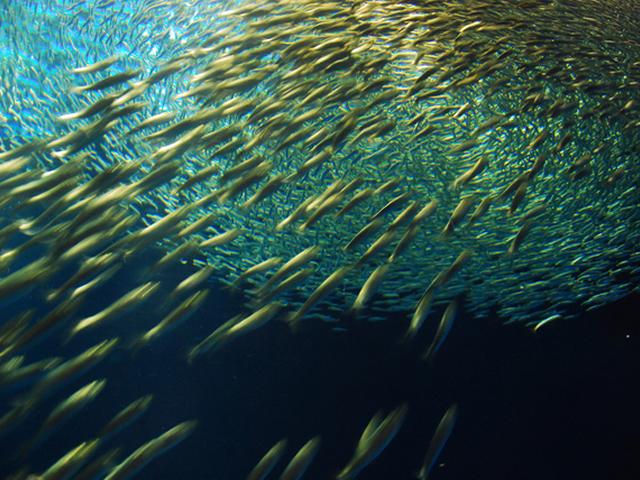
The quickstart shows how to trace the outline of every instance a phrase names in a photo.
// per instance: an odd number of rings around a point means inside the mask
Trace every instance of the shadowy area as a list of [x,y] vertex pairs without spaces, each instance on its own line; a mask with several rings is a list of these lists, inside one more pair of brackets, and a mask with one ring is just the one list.
[[[432,312],[425,329],[411,346],[400,342],[409,318],[393,315],[385,321],[370,323],[364,318],[337,323],[347,331],[333,331],[330,324],[309,318],[297,333],[290,332],[285,322],[275,321],[194,362],[190,367],[186,361],[186,350],[240,310],[241,299],[218,286],[197,315],[149,347],[133,353],[125,348],[47,401],[20,431],[34,431],[53,405],[90,380],[107,377],[107,385],[94,404],[49,438],[32,456],[32,468],[38,473],[84,439],[89,438],[117,411],[142,394],[152,393],[156,396],[149,411],[131,429],[109,441],[109,446],[122,445],[126,453],[181,421],[196,418],[200,423],[192,438],[150,463],[136,478],[242,479],[272,445],[285,436],[290,441],[273,479],[295,453],[311,436],[322,435],[322,449],[304,479],[331,479],[349,460],[364,426],[379,408],[387,412],[406,401],[410,411],[395,441],[357,478],[366,479],[409,479],[420,466],[437,423],[449,404],[459,403],[458,423],[432,474],[432,479],[559,479],[578,478],[639,479],[640,395],[636,386],[640,354],[637,316],[640,300],[636,295],[575,320],[552,322],[535,333],[521,325],[504,326],[498,319],[478,319],[461,309],[450,334],[431,366],[419,359],[432,337],[441,311]],[[150,305],[118,321],[129,322],[132,337],[158,320]],[[123,329],[121,324],[97,330],[88,338],[65,347],[69,355]],[[134,275],[114,280],[101,294],[122,295],[136,283]],[[59,336],[54,336],[37,350],[38,357],[56,354]],[[9,435],[0,441],[3,456],[26,439]],[[184,278],[188,267],[180,267],[164,275]],[[85,304],[86,314],[99,307]],[[5,407],[11,398],[3,397]]]

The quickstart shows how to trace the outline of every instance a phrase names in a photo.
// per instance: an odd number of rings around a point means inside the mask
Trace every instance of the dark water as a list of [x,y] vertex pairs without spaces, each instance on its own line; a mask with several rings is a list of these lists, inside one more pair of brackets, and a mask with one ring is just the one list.
[[[33,471],[42,471],[84,438],[90,438],[121,408],[142,394],[155,394],[151,408],[135,425],[111,440],[107,446],[121,445],[127,453],[177,423],[194,417],[200,422],[196,432],[181,445],[150,463],[136,478],[243,479],[260,457],[280,438],[289,438],[287,453],[275,473],[311,436],[322,435],[322,449],[305,478],[330,479],[348,462],[363,428],[378,408],[387,411],[407,401],[410,413],[394,442],[360,475],[361,479],[409,479],[420,465],[436,424],[449,405],[456,401],[460,406],[458,422],[433,474],[433,479],[635,479],[640,475],[640,421],[637,376],[640,357],[637,313],[640,301],[638,295],[567,322],[556,321],[534,334],[521,325],[503,326],[499,318],[479,320],[462,311],[432,367],[418,360],[419,344],[426,345],[436,329],[433,322],[413,350],[398,343],[407,318],[390,317],[384,322],[346,324],[347,332],[335,332],[321,322],[308,321],[301,332],[292,336],[284,322],[274,322],[190,366],[185,361],[186,348],[235,313],[241,301],[218,288],[195,318],[138,355],[124,349],[47,401],[51,407],[91,379],[107,377],[107,387],[92,405],[47,440],[30,458]],[[13,468],[6,461],[27,432],[33,432],[50,408],[41,408],[20,429],[18,436],[9,436],[2,442],[3,475]],[[155,320],[143,310],[122,319],[134,333]],[[117,278],[98,295],[118,296],[132,287],[132,278]],[[41,356],[59,354],[59,338],[54,337],[37,347]],[[63,348],[69,354],[82,351],[88,343],[78,346],[71,342]],[[95,337],[96,342],[109,335],[108,328]],[[167,274],[184,276],[183,267]],[[89,303],[84,308],[89,312],[97,309]],[[121,331],[122,322],[112,332]]]

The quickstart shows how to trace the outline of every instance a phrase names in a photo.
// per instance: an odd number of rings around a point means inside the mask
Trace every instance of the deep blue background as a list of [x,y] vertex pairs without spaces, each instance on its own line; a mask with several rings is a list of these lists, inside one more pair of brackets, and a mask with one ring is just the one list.
[[[389,410],[407,401],[410,413],[396,439],[358,478],[365,479],[409,479],[421,463],[435,426],[449,405],[458,402],[460,417],[432,479],[640,479],[640,394],[637,388],[640,360],[638,314],[640,299],[637,295],[580,318],[552,323],[535,334],[520,324],[504,326],[500,319],[477,319],[462,310],[432,367],[418,359],[433,335],[439,312],[432,313],[428,326],[412,348],[399,342],[408,322],[406,317],[390,317],[386,322],[342,324],[347,332],[333,332],[329,324],[309,319],[298,333],[292,334],[284,322],[275,321],[189,366],[184,358],[188,348],[238,311],[241,299],[217,288],[196,317],[148,348],[135,353],[123,348],[93,371],[62,390],[15,432],[0,441],[4,471],[12,469],[6,462],[10,454],[34,430],[53,404],[89,381],[106,375],[109,383],[96,402],[52,437],[28,459],[34,471],[40,472],[83,439],[89,438],[118,410],[137,397],[152,392],[156,396],[148,413],[108,445],[122,444],[126,453],[177,423],[196,417],[200,423],[193,437],[148,465],[138,477],[148,479],[243,479],[266,450],[282,437],[290,439],[286,454],[275,474],[311,436],[322,435],[322,448],[305,479],[331,479],[349,459],[363,428],[377,409]],[[110,335],[140,332],[158,320],[149,306],[62,348],[66,357]],[[148,262],[136,260],[79,313],[95,313],[101,300],[120,295],[136,284],[135,270]],[[62,332],[31,352],[36,357],[58,353]],[[167,285],[188,275],[189,267],[180,267],[164,275]],[[5,407],[12,397],[3,395]]]

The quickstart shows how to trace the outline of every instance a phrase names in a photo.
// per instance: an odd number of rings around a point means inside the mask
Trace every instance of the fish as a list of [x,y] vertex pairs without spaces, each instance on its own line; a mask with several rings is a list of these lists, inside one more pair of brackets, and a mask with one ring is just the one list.
[[239,284],[245,279],[258,273],[262,272],[267,271],[281,264],[285,260],[281,257],[272,257],[268,259],[250,267],[241,273],[234,281],[235,285]]
[[98,438],[92,440],[83,442],[69,451],[45,471],[37,476],[38,479],[48,480],[72,478],[76,472],[86,464],[91,456],[99,446],[100,442]]
[[463,153],[473,148],[478,144],[477,139],[471,138],[458,144],[450,148],[449,153],[454,154],[458,154]]
[[4,349],[0,351],[0,358],[4,357],[27,348],[42,341],[56,331],[63,327],[66,320],[74,314],[82,304],[82,299],[76,296],[64,301],[50,311],[42,318],[34,322],[20,334]]
[[40,401],[51,395],[65,383],[94,367],[114,350],[120,341],[118,337],[105,340],[91,347],[74,357],[60,364],[46,373],[44,377],[34,385],[20,402]]
[[[4,364],[0,365],[0,390],[8,391],[17,386],[29,385],[32,384],[53,368],[57,367],[62,362],[62,358],[58,357],[47,358],[24,365],[22,362],[24,356],[13,357]],[[20,360],[19,364],[12,361]]]
[[496,198],[502,199],[506,198],[513,193],[523,184],[528,182],[531,176],[531,171],[525,171],[516,177]]
[[255,167],[224,188],[218,197],[219,203],[225,203],[229,200],[237,196],[251,186],[266,177],[273,166],[272,162],[264,161]]
[[135,475],[145,466],[155,458],[163,453],[179,444],[192,434],[197,425],[197,421],[192,420],[181,423],[175,426],[142,445],[116,466],[106,475],[105,480],[120,480],[130,478]]
[[429,447],[422,465],[416,474],[416,478],[420,480],[426,480],[428,479],[435,464],[451,434],[456,423],[458,415],[458,408],[457,404],[452,404],[447,410],[441,419],[431,440]]
[[462,174],[454,180],[451,186],[452,189],[456,189],[466,184],[483,171],[486,166],[488,162],[487,158],[483,156],[479,159],[476,162],[471,168]]
[[0,164],[0,177],[10,176],[22,169],[26,166],[31,163],[32,159],[28,156],[22,156],[12,159],[3,161]]
[[306,312],[314,305],[336,288],[337,284],[339,284],[354,267],[348,265],[337,268],[332,274],[325,278],[305,301],[300,308],[287,317],[287,323],[294,329],[298,323]]
[[105,59],[96,62],[92,64],[89,64],[84,66],[71,69],[71,73],[79,75],[94,73],[108,68],[120,60],[118,56],[112,56]]
[[396,238],[397,232],[394,230],[388,230],[375,240],[363,254],[357,262],[355,266],[360,266],[387,246]]
[[476,207],[469,218],[467,225],[470,226],[476,223],[479,219],[485,215],[494,200],[493,196],[489,195],[489,196],[484,197]]
[[279,174],[270,178],[261,189],[260,189],[252,196],[243,203],[240,207],[241,210],[247,211],[254,206],[272,194],[283,185],[285,184],[286,178],[284,174]]
[[[330,211],[336,208],[338,204],[342,201],[344,195],[340,191],[326,198],[323,202],[316,206],[307,218],[297,229],[301,232],[306,230],[317,222],[320,218],[324,216]],[[313,203],[309,205],[312,208]]]
[[53,274],[56,269],[56,266],[51,258],[43,257],[35,260],[22,268],[11,273],[0,280],[0,299],[10,297],[24,291],[26,289],[32,288],[39,283],[43,282]]
[[528,149],[531,150],[535,149],[537,147],[549,136],[549,132],[546,130],[542,130],[531,142],[528,146]]
[[279,478],[281,480],[300,480],[309,467],[311,463],[317,454],[321,443],[321,436],[315,436],[306,443],[301,448],[286,466]]
[[136,347],[147,345],[152,341],[164,334],[189,318],[198,310],[206,299],[209,293],[209,289],[203,289],[196,292],[188,297],[170,312],[156,325],[140,336],[140,337],[135,343]]
[[419,204],[417,201],[413,201],[402,211],[397,215],[387,228],[388,231],[395,230],[399,228],[409,222],[413,223],[415,219],[416,212],[419,208]]
[[384,220],[378,218],[371,221],[364,226],[360,231],[356,233],[353,237],[343,248],[346,251],[352,250],[354,246],[363,241],[374,233],[384,225]]
[[409,197],[409,192],[404,193],[399,195],[391,200],[373,215],[371,216],[369,220],[372,221],[382,216],[403,202]]
[[425,220],[435,213],[438,205],[438,200],[431,200],[419,211],[417,212],[415,216],[412,220],[410,224],[409,229],[417,226]]
[[275,467],[282,456],[287,444],[287,439],[282,439],[269,449],[248,475],[246,480],[264,480]]
[[272,298],[292,289],[303,282],[308,278],[315,273],[315,268],[312,267],[308,268],[304,268],[291,274],[269,290],[265,291],[259,290],[256,296],[257,304],[263,304],[271,300]]
[[306,161],[300,166],[295,174],[288,179],[293,180],[303,175],[310,170],[315,167],[320,165],[330,158],[334,152],[333,148],[329,146],[324,149]]
[[56,406],[47,417],[37,432],[21,449],[21,455],[23,458],[33,449],[39,445],[56,430],[59,430],[69,419],[78,414],[80,410],[84,408],[99,395],[106,385],[106,380],[102,379],[93,381],[76,391]]
[[89,91],[99,91],[121,84],[138,76],[143,72],[139,69],[134,70],[128,70],[102,79],[90,84],[73,87],[71,90],[72,93],[79,94]]
[[408,409],[407,405],[403,405],[390,412],[386,417],[382,418],[376,414],[363,433],[358,444],[353,457],[349,462],[337,475],[335,479],[344,480],[354,478],[386,448],[396,435],[404,422]]
[[263,292],[267,291],[285,277],[290,272],[308,263],[314,259],[319,255],[321,250],[319,246],[312,246],[305,249],[292,257],[283,264],[259,289]]
[[67,122],[78,119],[87,118],[105,111],[116,106],[115,103],[119,95],[119,91],[118,93],[107,95],[84,109],[73,113],[61,115],[57,118],[59,122]]
[[79,320],[69,332],[69,336],[74,336],[87,329],[91,328],[112,318],[120,315],[134,308],[145,301],[155,293],[160,286],[160,282],[147,282],[135,288],[121,297],[108,307],[102,310],[97,313]]
[[466,249],[461,252],[450,265],[450,266],[437,274],[432,282],[427,289],[439,288],[448,283],[455,274],[462,269],[463,266],[468,263],[473,253],[471,250]]
[[153,399],[152,393],[138,398],[130,403],[109,420],[100,430],[97,437],[106,442],[111,437],[120,432],[133,423],[147,411]]
[[216,247],[231,242],[240,236],[243,232],[243,230],[239,228],[235,228],[212,237],[199,243],[199,248]]
[[115,466],[117,459],[121,453],[121,448],[117,447],[109,450],[84,466],[74,477],[77,480],[92,480],[96,478],[99,478],[104,475]]
[[532,221],[525,221],[520,228],[510,243],[507,251],[508,255],[512,255],[516,253],[530,230],[532,225]]
[[[190,224],[179,230],[176,236],[179,238],[190,236],[210,226],[218,217],[217,213],[211,213],[201,217]],[[201,247],[192,240],[186,243],[194,246],[192,252],[196,251]]]
[[235,336],[251,331],[263,325],[277,315],[283,306],[278,303],[272,303],[261,308],[252,314],[229,327],[225,332],[225,339],[232,338]]
[[164,123],[172,121],[177,116],[177,112],[173,111],[169,111],[167,112],[162,112],[147,118],[136,125],[130,129],[127,133],[127,135],[131,135],[144,129],[160,125]]
[[233,318],[216,329],[207,337],[190,350],[188,356],[189,362],[193,362],[195,358],[203,353],[217,350],[223,345],[236,337],[259,328],[268,322],[280,312],[282,305],[277,302],[273,302],[262,307],[244,318],[238,317]]
[[390,268],[390,263],[385,263],[376,268],[369,276],[366,281],[362,286],[352,306],[352,310],[357,312],[362,309],[375,293],[377,288]]
[[553,314],[540,321],[536,323],[535,324],[533,328],[533,332],[537,333],[540,328],[547,324],[557,320],[562,319],[562,316],[558,314]]
[[210,265],[206,265],[185,278],[180,282],[170,294],[169,299],[172,300],[181,296],[189,291],[198,289],[202,284],[206,283],[214,272],[214,268]]
[[473,195],[466,195],[461,198],[458,204],[453,211],[447,223],[442,231],[443,235],[448,236],[452,234],[455,228],[463,219],[470,209],[475,199]]
[[453,300],[448,305],[443,314],[437,329],[434,339],[425,352],[422,358],[428,362],[432,362],[435,355],[439,350],[447,337],[451,329],[458,310],[458,300]]
[[416,306],[412,315],[410,325],[405,335],[405,339],[409,340],[415,336],[423,324],[429,313],[432,303],[433,297],[435,293],[435,289],[430,285],[421,297]]
[[[165,254],[149,268],[151,273],[156,273],[178,262],[183,258],[191,256],[198,251],[198,243],[194,240],[188,240]],[[177,234],[180,236],[182,230]]]
[[511,204],[507,213],[512,216],[518,207],[523,201],[527,191],[528,183],[527,181],[523,181],[518,187],[515,191]]

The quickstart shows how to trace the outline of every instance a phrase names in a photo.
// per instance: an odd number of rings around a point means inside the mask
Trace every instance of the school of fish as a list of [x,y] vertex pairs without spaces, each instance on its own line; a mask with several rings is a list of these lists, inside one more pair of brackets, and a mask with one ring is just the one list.
[[[346,1],[334,0],[179,1],[175,0],[26,1],[1,4],[0,49],[0,301],[21,311],[0,321],[0,393],[27,384],[0,415],[0,436],[10,436],[37,407],[70,380],[82,377],[119,347],[138,351],[189,320],[205,302],[214,279],[244,296],[245,308],[234,317],[211,326],[211,333],[185,349],[185,361],[195,362],[273,320],[287,321],[294,335],[304,334],[305,322],[323,322],[339,331],[355,317],[374,322],[391,313],[406,316],[397,338],[424,343],[424,360],[431,361],[443,344],[461,305],[476,317],[494,316],[539,328],[552,321],[571,318],[640,290],[640,107],[640,19],[631,0],[503,0]],[[151,404],[151,393],[126,405],[94,438],[81,440],[43,473],[20,469],[10,478],[131,478],[147,463],[189,436],[198,422],[188,418],[129,453],[100,449],[106,438],[133,424]],[[380,411],[371,419],[338,479],[353,479],[391,443],[409,413],[407,404],[385,415]],[[29,454],[116,379],[91,379],[56,406],[27,444],[16,446],[15,458],[27,465]],[[77,315],[81,306],[92,305],[103,286],[152,249],[162,255],[137,276],[137,286],[86,316]],[[455,423],[458,407],[453,405],[441,419],[417,478],[426,480]],[[282,469],[281,480],[300,479],[322,445],[313,436]],[[255,466],[247,478],[265,479],[283,456],[288,442],[282,438]],[[123,319],[143,308],[157,319],[156,325],[133,338]],[[157,293],[168,286],[162,272],[179,262],[195,266],[194,272],[174,284],[164,299]],[[33,346],[48,338],[60,338],[61,357],[40,358]],[[433,310],[443,311],[433,340],[420,335]],[[65,359],[63,345],[86,342],[84,353]],[[122,325],[118,335],[94,341],[106,325]],[[47,307],[35,308],[26,298],[36,296]]]

